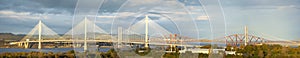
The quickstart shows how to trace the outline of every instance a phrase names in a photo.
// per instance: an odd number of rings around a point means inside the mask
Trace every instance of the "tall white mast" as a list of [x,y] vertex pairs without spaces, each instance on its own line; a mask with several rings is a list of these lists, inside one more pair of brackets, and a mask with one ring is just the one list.
[[148,19],[148,15],[146,15],[145,18],[145,47],[148,48],[148,21],[149,23]]
[[39,20],[38,27],[38,31],[39,35],[38,36],[39,40],[38,49],[39,49],[43,48],[41,46],[41,39],[42,41],[41,36],[42,28],[42,24],[41,20]]
[[87,17],[85,17],[84,20],[84,52],[87,52]]
[[246,26],[244,27],[244,31],[245,35],[244,33],[245,39],[245,47],[248,43],[248,27]]
[[117,44],[118,42],[117,47],[118,48],[120,48],[122,37],[123,39],[123,32],[122,27],[118,27],[118,37]]

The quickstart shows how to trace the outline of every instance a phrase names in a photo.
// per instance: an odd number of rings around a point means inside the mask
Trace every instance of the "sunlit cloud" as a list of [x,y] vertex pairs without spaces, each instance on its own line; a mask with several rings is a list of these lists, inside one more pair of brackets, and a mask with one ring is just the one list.
[[208,17],[210,16],[198,16],[196,20],[208,20]]
[[96,16],[99,18],[114,18],[116,16]]
[[277,8],[278,10],[282,10],[290,8],[295,8],[297,6],[292,5],[288,5],[286,6],[278,6]]
[[2,11],[0,11],[0,15],[2,15],[0,17],[4,18],[8,18],[19,19],[39,19],[41,18],[33,15],[32,16],[30,12],[17,12],[6,10]]

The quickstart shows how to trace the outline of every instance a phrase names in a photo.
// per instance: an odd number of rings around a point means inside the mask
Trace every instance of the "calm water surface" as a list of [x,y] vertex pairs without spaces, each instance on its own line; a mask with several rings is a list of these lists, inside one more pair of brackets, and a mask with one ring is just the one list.
[[[53,53],[62,52],[66,52],[72,50],[74,50],[74,48],[47,48],[39,50],[40,49],[30,49],[16,48],[0,48],[0,53],[9,52],[29,52],[33,51],[40,52],[38,51],[47,52],[55,52]],[[100,48],[99,51],[102,52],[106,52],[111,49],[109,48]],[[75,50],[83,50],[83,48],[75,48]]]
[[[0,48],[0,53],[9,52],[29,52],[33,51],[40,52],[38,51],[47,52],[54,52],[55,53],[60,52],[64,52],[72,50],[79,51],[83,51],[83,48],[45,48],[40,50],[38,49],[30,49],[16,48]],[[206,42],[200,42],[202,43],[196,42],[190,42],[187,44],[200,45],[207,45],[212,43]],[[106,52],[112,48],[99,48],[99,52]],[[215,43],[213,44],[217,44],[221,46],[225,46],[225,44],[219,43]]]

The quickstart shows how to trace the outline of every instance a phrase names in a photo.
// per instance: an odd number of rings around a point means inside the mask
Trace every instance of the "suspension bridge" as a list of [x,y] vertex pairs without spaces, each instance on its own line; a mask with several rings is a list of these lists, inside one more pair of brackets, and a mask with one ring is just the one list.
[[[274,39],[269,39],[252,35],[249,35],[247,26],[246,28],[245,26],[245,33],[243,34],[235,34],[227,36],[226,36],[212,40],[206,39],[194,39],[186,37],[186,38],[182,36],[175,34],[173,34],[158,24],[153,21],[147,16],[145,16],[145,18],[134,24],[129,28],[124,31],[122,27],[118,28],[118,33],[116,37],[114,37],[95,24],[95,22],[91,21],[87,18],[86,17],[69,31],[62,36],[60,36],[55,32],[48,27],[40,20],[36,26],[21,40],[18,42],[11,42],[11,44],[17,44],[25,48],[30,48],[29,46],[37,43],[38,45],[38,49],[42,49],[42,43],[57,42],[59,42],[83,44],[84,50],[87,50],[88,48],[89,43],[96,43],[101,42],[112,43],[116,43],[119,45],[123,43],[134,44],[144,44],[145,47],[149,47],[149,45],[156,45],[177,46],[186,46],[197,47],[201,47],[201,45],[185,44],[182,43],[185,42],[219,42],[224,44],[233,46],[248,45],[270,44],[280,44],[295,45],[299,45],[299,43],[292,41],[284,40],[278,41],[274,41]],[[149,30],[153,30],[151,31],[149,33]],[[73,32],[73,31],[77,31],[78,32]],[[118,40],[113,40],[113,39],[117,39]]]

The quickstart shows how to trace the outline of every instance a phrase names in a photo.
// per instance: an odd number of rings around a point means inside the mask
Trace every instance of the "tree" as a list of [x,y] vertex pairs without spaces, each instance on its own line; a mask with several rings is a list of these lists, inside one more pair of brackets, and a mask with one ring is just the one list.
[[163,58],[179,58],[180,52],[179,54],[179,49],[175,47],[169,47],[165,50],[167,51],[171,51],[172,48],[173,52],[175,49],[175,53],[165,53],[163,56]]

